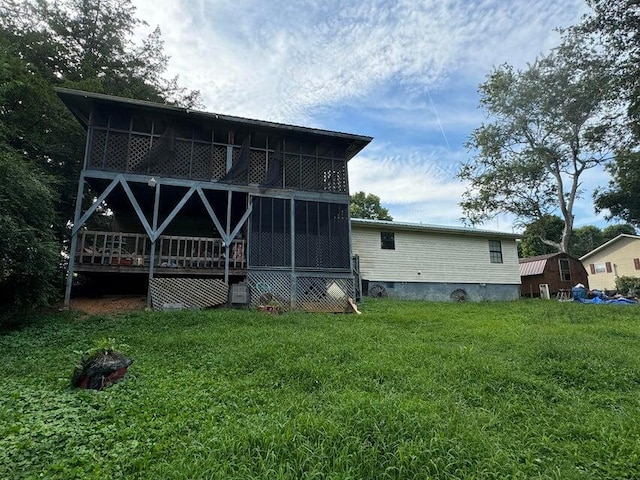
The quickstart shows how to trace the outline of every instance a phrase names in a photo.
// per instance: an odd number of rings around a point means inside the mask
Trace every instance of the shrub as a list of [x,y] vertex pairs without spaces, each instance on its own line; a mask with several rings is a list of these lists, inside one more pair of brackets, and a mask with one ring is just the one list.
[[24,310],[46,304],[56,294],[56,281],[59,275],[58,265],[60,261],[60,253],[53,236],[52,226],[54,219],[53,197],[46,178],[40,175],[19,156],[10,152],[0,151],[0,241],[0,313],[15,310]]
[[615,282],[617,291],[624,295],[640,295],[640,277],[622,276],[624,277],[618,277]]

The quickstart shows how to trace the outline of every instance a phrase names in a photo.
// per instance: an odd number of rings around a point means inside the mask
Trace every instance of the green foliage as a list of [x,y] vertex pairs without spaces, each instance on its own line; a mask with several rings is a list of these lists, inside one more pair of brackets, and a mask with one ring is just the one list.
[[549,240],[557,244],[561,241],[564,223],[560,217],[553,215],[546,215],[527,225],[523,233],[524,237],[518,246],[519,252],[519,257],[523,258],[552,253],[559,251],[556,247],[544,243],[544,240]]
[[567,35],[562,46],[520,71],[507,64],[494,69],[480,86],[481,104],[490,120],[473,131],[466,145],[477,154],[461,168],[458,176],[469,184],[461,203],[466,219],[473,224],[482,222],[500,213],[509,212],[524,225],[559,211],[564,223],[562,237],[555,247],[561,251],[568,251],[573,222],[573,204],[579,193],[580,178],[583,172],[606,161],[616,141],[612,134],[615,125],[610,114],[615,101],[609,89],[612,75],[606,58],[602,57],[594,50],[587,50],[575,36]]
[[123,353],[124,350],[130,348],[128,344],[119,342],[114,338],[110,337],[106,338],[104,337],[94,341],[92,347],[84,351],[75,351],[74,353],[83,355],[82,357],[89,360],[101,355],[117,352]]
[[32,169],[17,154],[0,150],[0,230],[0,313],[17,309],[27,309],[40,306],[48,302],[56,293],[56,284],[60,254],[55,242],[51,226],[54,220],[53,199],[45,177]]
[[582,227],[575,229],[573,233],[569,253],[575,257],[579,258],[599,246],[605,242],[603,233],[601,229],[595,226],[587,225]]
[[[640,474],[640,328],[635,307],[596,306],[538,301],[471,304],[432,304],[370,298],[361,306],[362,316],[286,313],[276,317],[251,311],[225,310],[80,317],[68,312],[41,318],[33,325],[0,338],[0,361],[4,368],[0,391],[0,478],[146,478],[516,478],[638,478]],[[102,392],[68,390],[67,366],[76,362],[74,351],[104,336],[125,340],[137,363],[124,380]]]
[[[0,165],[3,170],[3,184],[0,188],[0,259],[3,269],[0,273],[0,305],[10,304],[15,307],[36,306],[50,298],[55,271],[63,262],[59,254],[68,248],[69,225],[72,217],[85,144],[85,132],[57,97],[52,87],[60,86],[140,99],[194,106],[200,103],[199,94],[179,87],[176,79],[165,79],[167,61],[159,29],[154,30],[143,42],[135,42],[134,31],[145,24],[135,14],[135,8],[131,0],[77,0],[49,1],[12,0],[0,3]],[[93,201],[94,193],[87,187],[83,201],[85,207]]]
[[607,219],[617,218],[640,227],[640,153],[630,152],[624,152],[617,155],[615,161],[608,168],[611,178],[607,190],[599,189],[594,193],[594,201],[597,211],[608,210]]
[[381,206],[379,197],[373,194],[366,194],[362,190],[351,195],[350,200],[350,214],[351,218],[356,218],[393,221],[393,219],[389,214],[388,210]]
[[607,0],[587,0],[592,9],[573,30],[589,39],[604,50],[617,71],[616,81],[614,85],[617,94],[621,100],[622,105],[626,105],[632,131],[636,138],[640,138],[640,84],[639,80],[640,76],[640,3],[630,0],[625,0],[612,2]]
[[615,279],[616,290],[624,295],[640,296],[640,277],[622,276]]
[[[524,232],[524,237],[518,246],[519,258],[528,257],[558,252],[557,248],[545,244],[542,239],[548,239],[558,243],[562,235],[564,223],[558,216],[550,215],[528,224]],[[568,253],[574,257],[579,258],[597,247],[621,234],[636,234],[634,226],[627,224],[617,224],[608,226],[601,230],[598,226],[588,225],[574,229],[571,238],[570,248]]]

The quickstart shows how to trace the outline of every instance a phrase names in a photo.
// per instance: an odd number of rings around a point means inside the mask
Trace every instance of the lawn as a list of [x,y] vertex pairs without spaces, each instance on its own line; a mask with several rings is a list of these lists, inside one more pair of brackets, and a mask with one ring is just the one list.
[[[275,316],[257,312],[236,310],[84,316],[71,312],[43,315],[24,328],[0,335],[0,478],[333,478],[338,479],[407,478],[579,478],[608,479],[640,478],[640,308],[536,301],[468,304],[440,304],[367,299],[360,315],[286,314]],[[110,336],[123,343],[134,361],[125,380],[102,392],[69,389],[69,377],[81,351]]]

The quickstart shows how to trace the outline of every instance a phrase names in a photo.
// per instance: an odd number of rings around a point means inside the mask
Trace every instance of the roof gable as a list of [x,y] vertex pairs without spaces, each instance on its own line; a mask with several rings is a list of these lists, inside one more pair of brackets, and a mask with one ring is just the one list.
[[640,240],[640,236],[637,235],[621,234],[616,237],[603,244],[591,251],[579,258],[582,261],[595,254],[607,248],[625,238],[629,238],[635,240]]

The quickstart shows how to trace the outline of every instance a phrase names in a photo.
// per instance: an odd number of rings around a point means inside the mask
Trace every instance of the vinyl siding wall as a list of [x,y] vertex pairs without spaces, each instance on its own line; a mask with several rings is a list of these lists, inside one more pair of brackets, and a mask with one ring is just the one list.
[[[623,237],[606,248],[588,257],[582,262],[589,276],[589,285],[591,289],[610,290],[615,289],[615,281],[616,277],[627,276],[640,277],[640,270],[636,270],[634,260],[636,258],[640,258],[640,239]],[[611,272],[593,273],[591,271],[590,265],[601,264],[606,264],[608,261],[611,265]]]
[[352,224],[352,239],[353,253],[360,256],[360,267],[362,278],[372,281],[472,283],[505,284],[520,284],[519,270],[516,243],[514,239],[501,239],[503,263],[490,263],[489,240],[497,238],[467,236],[463,235],[408,231],[395,231],[395,250],[381,250],[381,231],[393,231],[388,229],[363,228]]

